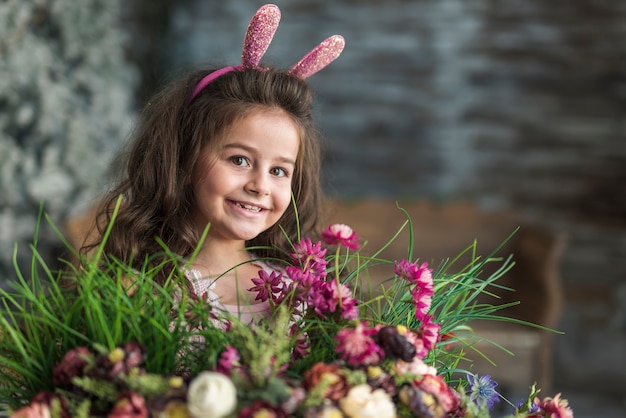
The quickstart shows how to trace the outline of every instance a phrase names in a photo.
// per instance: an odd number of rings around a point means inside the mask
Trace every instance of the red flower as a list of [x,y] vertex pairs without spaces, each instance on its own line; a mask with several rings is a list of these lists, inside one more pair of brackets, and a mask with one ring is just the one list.
[[322,233],[322,238],[327,245],[338,245],[355,250],[360,247],[356,233],[349,226],[342,224],[331,224]]
[[72,378],[83,375],[84,369],[90,362],[90,358],[94,355],[85,347],[78,347],[67,352],[61,361],[53,368],[53,383],[56,385],[66,385],[71,384]]

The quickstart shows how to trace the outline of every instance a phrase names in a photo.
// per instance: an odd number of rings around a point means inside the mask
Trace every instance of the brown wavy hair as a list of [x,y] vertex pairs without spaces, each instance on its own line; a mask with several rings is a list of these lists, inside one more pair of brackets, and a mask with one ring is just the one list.
[[[313,123],[312,110],[312,93],[307,83],[280,70],[270,68],[263,71],[251,69],[226,73],[210,83],[193,101],[189,99],[193,88],[208,71],[194,72],[163,89],[145,107],[133,140],[122,155],[124,169],[118,183],[105,195],[97,217],[97,237],[101,237],[104,229],[109,225],[117,199],[122,196],[122,203],[106,242],[98,238],[82,248],[83,254],[103,244],[104,253],[139,268],[148,257],[153,257],[164,251],[157,238],[161,239],[170,251],[182,257],[190,256],[199,243],[200,235],[190,216],[195,201],[191,183],[193,168],[203,147],[208,144],[217,144],[231,126],[254,111],[277,108],[285,111],[300,129],[300,144],[292,184],[292,191],[297,211],[291,205],[276,224],[246,244],[268,249],[255,251],[259,256],[286,259],[286,254],[278,249],[289,250],[288,241],[296,242],[299,229],[303,236],[314,236],[318,234],[322,200],[320,177],[320,136]],[[161,261],[156,257],[154,263]]]

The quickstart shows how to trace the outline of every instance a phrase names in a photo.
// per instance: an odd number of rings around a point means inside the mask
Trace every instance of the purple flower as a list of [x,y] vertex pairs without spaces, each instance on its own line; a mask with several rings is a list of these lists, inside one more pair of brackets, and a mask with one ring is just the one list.
[[248,291],[257,292],[255,299],[259,301],[264,302],[271,298],[274,300],[273,296],[281,291],[282,287],[282,275],[280,272],[274,271],[268,274],[265,270],[258,270],[259,277],[251,279],[255,286],[248,289]]
[[360,247],[356,233],[349,226],[342,224],[331,224],[322,233],[322,238],[327,245],[338,245],[355,250]]
[[499,402],[499,394],[494,390],[497,385],[497,382],[493,381],[489,375],[477,376],[479,375],[468,374],[467,379],[470,384],[470,399],[478,405],[486,405],[490,411],[493,407],[494,403]]

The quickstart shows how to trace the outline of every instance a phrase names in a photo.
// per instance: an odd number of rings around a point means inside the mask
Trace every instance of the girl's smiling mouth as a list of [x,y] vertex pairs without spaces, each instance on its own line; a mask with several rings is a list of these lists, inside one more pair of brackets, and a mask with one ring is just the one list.
[[236,206],[243,209],[256,213],[260,212],[265,209],[264,208],[254,205],[242,202],[236,201],[231,201],[233,200],[229,201]]

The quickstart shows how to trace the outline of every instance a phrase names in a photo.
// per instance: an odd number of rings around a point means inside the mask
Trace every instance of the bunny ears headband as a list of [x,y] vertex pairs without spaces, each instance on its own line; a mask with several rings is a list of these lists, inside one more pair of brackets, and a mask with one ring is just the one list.
[[[190,102],[209,84],[214,80],[224,74],[233,71],[239,71],[247,68],[262,69],[259,65],[260,61],[268,48],[277,29],[281,17],[279,8],[272,4],[267,4],[259,8],[249,23],[243,46],[241,65],[224,67],[213,72],[201,79],[194,89],[190,98]],[[344,38],[338,34],[326,39],[309,52],[296,64],[289,70],[289,74],[300,79],[308,78],[325,67],[337,58],[343,50],[345,43]]]

